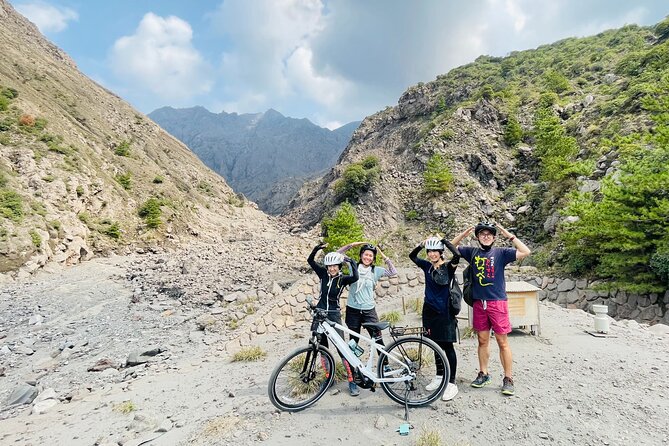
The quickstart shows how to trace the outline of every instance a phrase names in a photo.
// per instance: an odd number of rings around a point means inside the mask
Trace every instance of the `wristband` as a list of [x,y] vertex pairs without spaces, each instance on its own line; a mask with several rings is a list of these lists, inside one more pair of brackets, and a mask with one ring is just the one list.
[[513,237],[509,238],[510,243],[511,242],[516,239],[516,236],[511,236]]

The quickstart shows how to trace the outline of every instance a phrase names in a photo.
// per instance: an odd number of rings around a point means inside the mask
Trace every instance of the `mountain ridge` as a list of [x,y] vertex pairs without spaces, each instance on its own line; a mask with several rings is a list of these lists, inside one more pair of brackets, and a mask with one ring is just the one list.
[[0,43],[4,53],[0,65],[0,123],[0,206],[2,213],[0,220],[0,270],[25,276],[51,260],[71,264],[99,253],[126,250],[160,244],[178,244],[195,238],[215,240],[221,238],[221,228],[230,226],[235,221],[267,222],[267,217],[233,191],[222,178],[209,169],[185,146],[117,96],[81,73],[69,56],[42,36],[35,26],[15,11],[7,1],[0,0]]
[[258,203],[261,209],[271,214],[278,214],[305,180],[321,173],[334,164],[359,123],[353,122],[334,130],[320,127],[305,118],[290,118],[271,108],[264,112],[242,114],[221,112],[214,113],[201,106],[186,108],[160,107],[148,116],[187,145],[204,163],[224,177],[234,189]]

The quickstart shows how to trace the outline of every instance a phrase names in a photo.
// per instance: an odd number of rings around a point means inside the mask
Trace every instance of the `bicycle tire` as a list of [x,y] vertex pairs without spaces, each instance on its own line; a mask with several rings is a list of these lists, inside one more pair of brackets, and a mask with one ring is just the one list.
[[326,392],[330,387],[335,377],[335,361],[332,354],[325,348],[320,345],[313,358],[314,347],[306,346],[297,349],[284,358],[271,373],[268,385],[268,391],[269,399],[276,408],[283,411],[296,412],[307,408],[317,402]]
[[[388,397],[398,403],[414,407],[424,406],[436,400],[443,392],[450,376],[450,368],[442,349],[433,341],[427,338],[415,337],[404,337],[390,344],[385,350],[390,354],[394,354],[404,359],[406,364],[416,375],[415,379],[405,382],[397,382],[393,383],[385,382],[380,383],[381,387]],[[377,368],[378,377],[394,377],[405,376],[408,372],[390,359],[386,367],[386,354],[381,353]],[[442,381],[436,389],[429,391],[425,387],[432,382],[436,375],[436,360],[441,360],[444,366],[444,373],[442,377]],[[409,387],[409,391],[407,395],[407,382]]]

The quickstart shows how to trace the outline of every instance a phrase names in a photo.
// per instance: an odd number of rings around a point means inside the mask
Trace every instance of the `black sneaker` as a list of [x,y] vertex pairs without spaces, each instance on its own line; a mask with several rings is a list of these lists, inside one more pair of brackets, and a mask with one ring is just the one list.
[[488,384],[491,380],[491,378],[489,374],[485,374],[481,371],[480,371],[477,376],[475,380],[471,382],[471,387],[477,388],[481,388]]
[[502,394],[510,396],[510,395],[514,395],[515,390],[514,387],[513,379],[509,377],[504,377],[503,381],[503,385],[501,390]]
[[359,396],[360,394],[360,392],[356,383],[352,382],[349,382],[349,391],[351,396]]

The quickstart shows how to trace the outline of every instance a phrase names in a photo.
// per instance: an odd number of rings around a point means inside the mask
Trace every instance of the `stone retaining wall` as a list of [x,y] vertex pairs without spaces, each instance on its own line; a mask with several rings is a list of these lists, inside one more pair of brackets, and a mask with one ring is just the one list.
[[[596,291],[591,288],[600,282],[543,276],[535,268],[529,267],[507,268],[507,281],[525,281],[540,288],[538,295],[540,300],[547,300],[569,308],[578,308],[591,312],[592,305],[603,304],[609,307],[609,316],[620,319],[633,319],[639,322],[653,324],[660,322],[669,325],[669,313],[666,309],[669,298],[669,291],[664,294],[635,295],[621,291]],[[275,297],[276,305],[268,307],[265,312],[256,314],[254,320],[249,323],[247,330],[232,342],[232,348],[250,345],[256,336],[276,332],[285,328],[295,327],[296,323],[310,319],[306,309],[305,301],[308,296],[317,297],[319,292],[319,281],[312,275],[296,282],[281,294]],[[377,302],[401,295],[415,297],[423,297],[424,276],[420,270],[400,267],[398,277],[381,279],[376,289]],[[345,304],[346,292],[343,293],[341,303],[343,308]],[[462,283],[461,270],[458,279]]]

